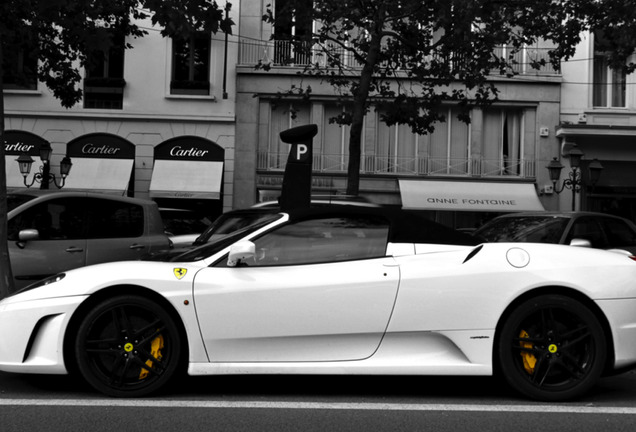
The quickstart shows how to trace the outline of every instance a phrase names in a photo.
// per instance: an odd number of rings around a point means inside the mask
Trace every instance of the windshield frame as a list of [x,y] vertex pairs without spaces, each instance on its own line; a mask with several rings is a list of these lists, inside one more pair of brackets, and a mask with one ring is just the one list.
[[[486,224],[475,231],[473,235],[482,239],[488,242],[523,242],[550,243],[559,244],[572,218],[558,215],[523,215],[497,218]],[[543,229],[549,232],[548,228],[553,230],[553,236],[550,237],[551,241],[546,241],[528,240],[529,236],[536,234],[538,230]],[[513,236],[508,235],[516,223],[521,228],[512,232]],[[530,226],[522,222],[534,222]]]
[[189,250],[185,251],[181,254],[166,259],[166,262],[192,262],[201,261],[213,257],[226,249],[241,239],[257,232],[263,228],[275,222],[281,221],[285,215],[284,213],[271,213],[268,217],[254,224],[247,226],[216,240],[211,241]]

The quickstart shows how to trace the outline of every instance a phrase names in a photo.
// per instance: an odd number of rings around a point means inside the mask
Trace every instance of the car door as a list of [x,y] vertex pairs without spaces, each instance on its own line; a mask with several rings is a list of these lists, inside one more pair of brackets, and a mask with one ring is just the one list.
[[150,251],[148,240],[144,235],[144,226],[145,222],[143,205],[105,198],[101,199],[91,198],[88,204],[88,214],[87,265],[116,261],[133,260],[139,259]]
[[283,226],[254,241],[257,253],[256,259],[244,266],[227,267],[225,262],[198,272],[194,282],[195,304],[203,337],[211,362],[339,361],[367,358],[378,348],[390,319],[398,290],[399,270],[393,258],[385,256],[389,226],[383,221],[334,217],[307,220]]
[[[29,206],[12,217],[8,223],[8,245],[16,287],[19,288],[48,276],[74,268],[82,267],[86,263],[85,211],[79,199],[69,197],[51,199]],[[19,233],[25,230],[37,230],[37,234],[34,238],[24,241],[19,240]]]

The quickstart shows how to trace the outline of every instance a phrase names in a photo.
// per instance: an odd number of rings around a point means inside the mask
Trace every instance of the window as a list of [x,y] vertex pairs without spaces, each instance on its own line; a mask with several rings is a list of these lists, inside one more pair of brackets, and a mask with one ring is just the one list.
[[322,133],[322,145],[320,155],[320,171],[327,171],[342,172],[347,171],[348,161],[350,130],[350,126],[330,122],[330,119],[340,116],[343,112],[343,108],[334,104],[325,104],[324,109],[323,124],[321,129]]
[[124,74],[124,58],[125,49],[123,37],[113,37],[113,45],[107,50],[94,50],[89,53],[87,61],[86,72],[86,76],[84,82],[84,108],[91,109],[123,109],[123,90],[125,85]]
[[[310,62],[310,57],[311,39],[313,26],[309,14],[295,14],[289,8],[284,0],[277,0],[275,5],[274,12],[276,18],[276,22],[274,30],[274,38],[275,42],[274,51],[274,60],[275,64],[306,64]],[[311,10],[313,6],[312,0],[307,0],[306,3],[307,10]]]
[[599,248],[603,249],[607,247],[607,243],[602,230],[599,224],[599,222],[591,218],[579,218],[574,223],[566,239],[565,244],[569,244],[574,239],[579,239],[588,240],[593,248]]
[[172,50],[172,78],[170,88],[171,94],[192,95],[210,95],[210,62],[211,38],[209,34],[205,33],[200,33],[188,39],[173,39]]
[[407,125],[395,125],[389,126],[380,120],[378,120],[378,134],[376,144],[375,164],[374,171],[385,173],[406,173],[417,174],[417,136],[411,132],[411,128]]
[[609,219],[602,219],[601,222],[608,239],[608,248],[632,247],[636,246],[636,233],[625,221],[618,219]]
[[5,45],[13,48],[4,50],[3,55],[3,81],[5,90],[37,90],[37,77],[38,53],[36,41],[26,36],[28,35],[23,35],[24,37],[19,42]]
[[449,109],[446,113],[446,123],[436,123],[434,132],[430,135],[418,137],[421,142],[420,147],[422,147],[419,152],[426,156],[428,166],[419,168],[422,171],[437,175],[465,175],[470,172],[469,159],[469,126],[457,118],[459,111],[455,109]]
[[38,204],[22,212],[10,220],[8,224],[8,238],[12,241],[17,241],[19,232],[26,229],[37,229],[39,234],[38,240],[51,240],[78,239],[85,238],[85,213],[82,207],[81,202],[75,199],[57,199]]
[[520,109],[493,109],[484,110],[483,143],[481,169],[481,175],[510,175],[517,176],[524,175],[523,138],[523,120],[524,112]]
[[593,106],[598,107],[626,107],[626,75],[624,71],[610,68],[605,54],[610,48],[603,36],[602,32],[594,32],[594,52],[593,75]]
[[381,257],[385,256],[388,232],[388,223],[383,219],[371,217],[332,217],[321,219],[312,219],[286,225],[254,241],[256,248],[256,266],[274,266],[337,262]]
[[290,128],[305,124],[310,123],[310,105],[305,103],[284,104],[278,105],[268,105],[270,118],[269,125],[270,131],[268,145],[265,156],[265,160],[261,159],[259,162],[259,167],[275,170],[284,170],[288,157],[291,146],[280,139],[280,132]]
[[107,238],[130,238],[143,236],[144,230],[144,215],[143,208],[138,205],[115,201],[107,200],[90,200],[93,201],[86,205],[88,209],[88,219],[90,222],[88,236],[89,239]]

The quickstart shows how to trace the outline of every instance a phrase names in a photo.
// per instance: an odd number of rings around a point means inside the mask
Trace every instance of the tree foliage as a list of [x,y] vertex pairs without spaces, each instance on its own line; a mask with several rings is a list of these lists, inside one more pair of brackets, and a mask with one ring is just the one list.
[[[516,74],[516,54],[525,47],[540,43],[551,45],[547,57],[529,58],[531,67],[539,68],[550,62],[557,70],[561,60],[572,57],[583,32],[591,28],[603,30],[611,46],[608,55],[613,66],[634,70],[634,64],[625,64],[636,44],[636,9],[630,0],[287,0],[275,9],[270,5],[263,20],[274,25],[274,37],[281,38],[275,27],[288,25],[292,16],[295,23],[316,23],[311,32],[296,32],[289,35],[289,43],[293,44],[294,52],[311,59],[300,73],[303,77],[318,78],[332,84],[345,111],[331,121],[350,125],[350,154],[348,172],[348,194],[358,194],[362,122],[365,114],[373,107],[379,110],[382,121],[389,125],[406,124],[419,134],[432,132],[436,123],[445,120],[442,104],[454,103],[460,108],[459,119],[468,122],[470,108],[490,104],[497,99],[498,91],[493,75],[511,77]],[[303,80],[302,84],[280,93],[280,97],[292,96],[312,98],[311,80]],[[496,47],[507,46],[506,55],[497,55]]]
[[[214,33],[221,31],[230,33],[233,23],[226,13],[232,7],[230,3],[217,4],[215,0],[1,0],[0,5],[0,89],[4,88],[2,78],[7,65],[3,54],[25,43],[37,50],[38,61],[36,73],[38,80],[47,86],[63,107],[70,108],[82,99],[81,70],[87,63],[90,51],[105,50],[114,45],[116,37],[125,37],[128,42],[125,48],[132,48],[131,40],[145,35],[146,31],[137,24],[148,17],[153,24],[161,26],[162,36],[179,37],[189,37],[195,30]],[[7,247],[7,214],[5,161],[4,145],[0,145],[0,269],[0,298],[11,292],[13,286]],[[0,99],[0,143],[4,143],[4,106]]]

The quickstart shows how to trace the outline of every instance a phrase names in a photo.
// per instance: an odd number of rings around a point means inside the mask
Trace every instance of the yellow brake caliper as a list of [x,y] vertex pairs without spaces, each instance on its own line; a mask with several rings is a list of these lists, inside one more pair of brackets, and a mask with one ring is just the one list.
[[[159,360],[162,358],[161,351],[164,346],[164,340],[161,334],[151,341],[151,348],[150,352],[153,357]],[[149,372],[147,369],[142,369],[139,376],[140,380],[144,379],[148,376]],[[147,360],[145,364],[151,369],[153,363],[152,360]]]
[[[521,354],[523,361],[524,368],[529,374],[533,374],[537,360],[535,356],[529,352],[525,351],[522,351]],[[523,342],[523,340],[520,344],[522,348],[532,349],[533,347],[532,343],[528,342]],[[529,338],[529,334],[525,330],[521,330],[519,337],[525,339]]]

